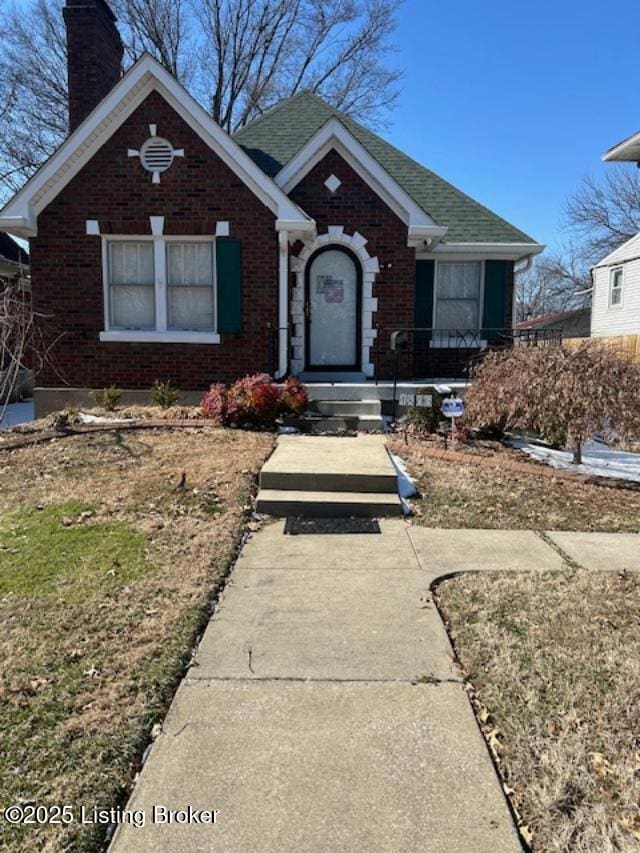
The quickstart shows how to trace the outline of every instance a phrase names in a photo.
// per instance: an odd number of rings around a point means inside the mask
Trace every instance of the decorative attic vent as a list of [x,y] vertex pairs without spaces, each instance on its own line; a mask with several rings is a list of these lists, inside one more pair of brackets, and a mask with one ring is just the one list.
[[169,141],[157,135],[157,127],[154,123],[149,126],[150,137],[143,145],[140,150],[128,149],[128,157],[138,157],[144,169],[152,173],[152,183],[160,183],[160,174],[169,169],[175,158],[184,156],[184,149],[174,149]]

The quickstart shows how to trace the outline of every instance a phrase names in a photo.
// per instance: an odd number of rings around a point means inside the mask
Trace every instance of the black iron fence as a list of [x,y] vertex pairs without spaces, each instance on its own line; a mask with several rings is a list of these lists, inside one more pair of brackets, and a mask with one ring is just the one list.
[[518,345],[534,346],[561,342],[562,334],[560,330],[541,329],[484,328],[480,329],[442,329],[422,327],[386,329],[379,326],[373,356],[376,379],[414,379],[467,380],[475,366],[490,351]]

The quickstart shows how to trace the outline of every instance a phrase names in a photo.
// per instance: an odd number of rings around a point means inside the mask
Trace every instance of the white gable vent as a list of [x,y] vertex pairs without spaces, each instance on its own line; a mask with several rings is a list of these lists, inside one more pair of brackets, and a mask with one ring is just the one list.
[[156,124],[149,125],[150,137],[142,146],[140,150],[128,149],[128,157],[138,157],[144,169],[152,173],[152,183],[159,183],[161,173],[169,169],[175,158],[184,156],[184,149],[175,149],[169,141],[157,135],[157,129]]
[[154,137],[145,142],[140,151],[140,159],[143,166],[148,172],[165,172],[171,165],[174,158],[174,150],[172,145],[165,139],[158,137]]

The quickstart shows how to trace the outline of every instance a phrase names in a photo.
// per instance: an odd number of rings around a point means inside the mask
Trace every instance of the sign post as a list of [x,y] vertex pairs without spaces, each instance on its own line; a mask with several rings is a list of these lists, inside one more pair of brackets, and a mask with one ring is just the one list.
[[464,413],[464,404],[461,399],[453,397],[448,397],[442,400],[441,412],[444,416],[451,419],[451,431],[452,441],[455,445],[455,431],[456,433],[455,419],[463,415]]

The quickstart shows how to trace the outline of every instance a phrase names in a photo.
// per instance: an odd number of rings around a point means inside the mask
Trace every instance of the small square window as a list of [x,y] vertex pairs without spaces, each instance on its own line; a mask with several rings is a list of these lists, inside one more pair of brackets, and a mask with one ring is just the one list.
[[610,284],[609,303],[610,307],[618,307],[622,305],[623,275],[623,268],[617,268],[612,270],[610,276]]

